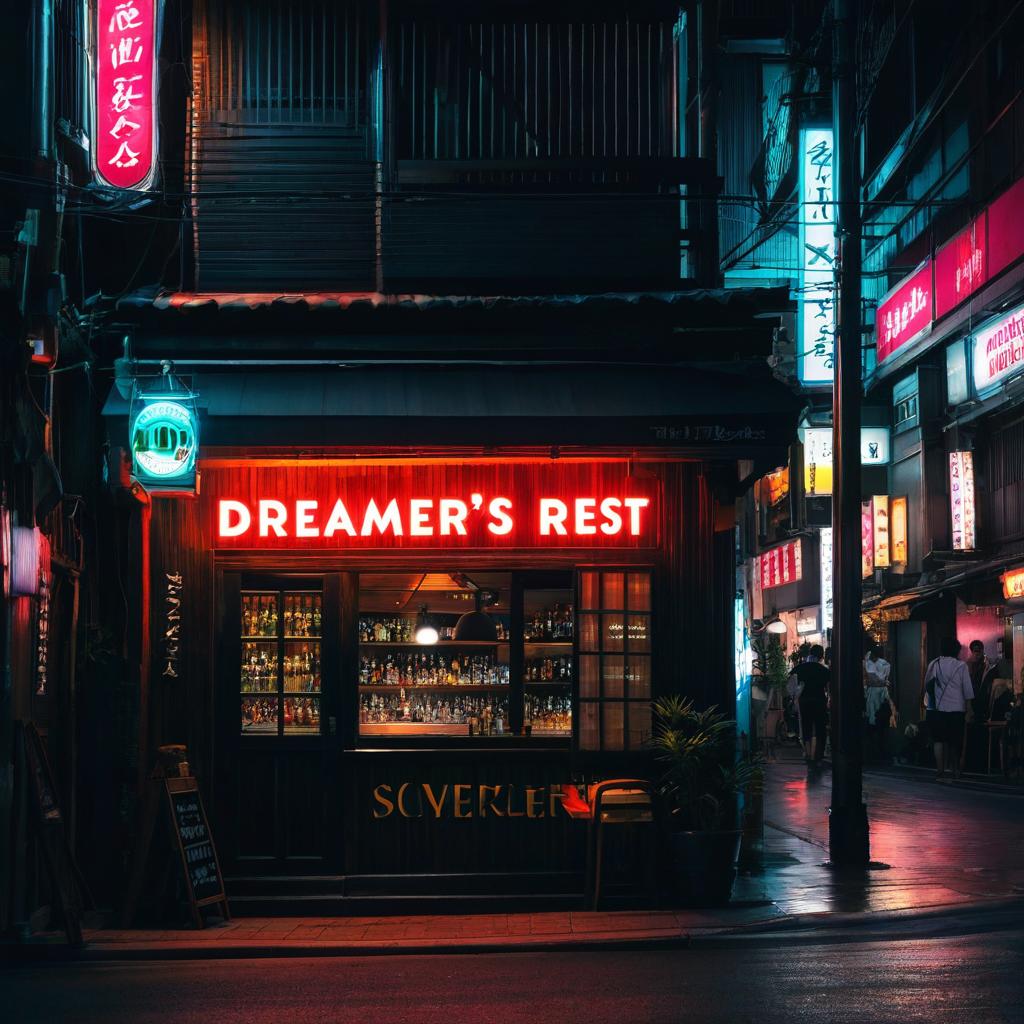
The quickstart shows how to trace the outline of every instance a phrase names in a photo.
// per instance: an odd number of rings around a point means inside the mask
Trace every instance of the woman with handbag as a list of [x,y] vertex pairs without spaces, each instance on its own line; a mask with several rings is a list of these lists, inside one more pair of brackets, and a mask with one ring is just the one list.
[[961,644],[955,638],[947,637],[940,642],[940,656],[930,663],[924,676],[924,693],[928,724],[932,739],[937,770],[936,781],[942,780],[948,767],[958,778],[960,754],[964,735],[966,705],[975,696],[967,664],[959,659]]

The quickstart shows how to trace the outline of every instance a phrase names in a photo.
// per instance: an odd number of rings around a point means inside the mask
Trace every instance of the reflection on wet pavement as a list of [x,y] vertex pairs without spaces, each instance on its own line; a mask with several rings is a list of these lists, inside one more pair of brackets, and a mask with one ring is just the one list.
[[886,867],[860,872],[837,872],[826,866],[831,775],[828,770],[809,774],[801,762],[780,761],[768,765],[765,787],[765,854],[763,871],[740,877],[733,897],[738,900],[771,899],[783,913],[882,911],[930,907],[1024,892],[1024,799],[1011,795],[973,792],[932,783],[881,776],[866,776],[864,788],[871,829],[871,858]]

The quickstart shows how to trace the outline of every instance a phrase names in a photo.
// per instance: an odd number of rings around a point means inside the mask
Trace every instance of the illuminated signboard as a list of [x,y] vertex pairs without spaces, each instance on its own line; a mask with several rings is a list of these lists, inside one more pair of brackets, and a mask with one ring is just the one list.
[[144,483],[188,488],[194,484],[196,458],[198,446],[198,421],[192,399],[186,396],[165,397],[140,395],[133,405],[133,414],[130,429],[134,477]]
[[836,251],[833,194],[833,132],[830,128],[800,130],[800,196],[798,298],[798,348],[797,371],[800,382],[809,385],[831,384],[834,373],[834,348],[836,328],[834,277]]
[[832,493],[833,479],[833,433],[831,428],[809,428],[804,431],[804,487],[806,495],[828,495]]
[[120,189],[144,190],[150,186],[156,171],[157,73],[158,20],[161,7],[159,0],[97,0],[96,9],[94,100],[95,117],[94,172],[100,184]]
[[560,461],[556,465],[521,463],[457,463],[333,464],[205,469],[201,497],[206,528],[214,546],[221,548],[346,548],[657,547],[660,485],[658,478],[630,478],[626,464]]
[[799,581],[802,577],[802,547],[800,538],[770,549],[758,556],[758,573],[762,590],[766,590]]
[[887,568],[890,564],[890,519],[889,500],[887,495],[877,495],[872,498],[873,514],[873,560],[875,568]]
[[875,326],[877,363],[881,364],[900,349],[926,334],[930,329],[932,322],[932,264],[928,259],[919,269],[902,281],[882,299],[877,308]]
[[990,279],[1019,258],[1024,250],[1021,238],[1020,226],[1024,221],[1024,179],[1021,179],[995,200],[987,209],[988,273]]
[[980,392],[1024,370],[1024,305],[1019,307],[975,333],[973,340],[973,362],[975,387]]
[[934,270],[935,316],[940,318],[964,301],[988,279],[986,235],[987,215],[983,212],[978,217],[936,252]]
[[831,526],[820,530],[821,614],[823,631],[832,628],[833,622],[833,536]]
[[874,570],[874,528],[873,503],[870,499],[861,502],[861,529],[862,551],[862,577],[867,578],[871,576]]
[[890,506],[890,524],[891,554],[892,564],[901,566],[907,564],[907,547],[908,543],[907,524],[907,496],[892,498]]
[[952,550],[974,550],[976,541],[975,530],[976,519],[973,456],[971,451],[950,452],[949,460],[950,468],[950,500],[952,531]]
[[1009,600],[1024,598],[1024,568],[1009,571],[1001,575],[1002,588],[1004,598]]
[[763,478],[767,491],[768,504],[773,507],[787,497],[790,491],[789,480],[789,468],[785,467],[769,473]]
[[[804,458],[804,487],[806,495],[827,495],[832,493],[833,483],[833,433],[831,428],[805,428],[803,432]],[[890,432],[888,427],[862,427],[861,432],[861,465],[866,466],[879,466],[888,464],[890,456]]]
[[861,464],[865,466],[879,466],[888,464],[890,457],[890,429],[886,427],[861,427]]

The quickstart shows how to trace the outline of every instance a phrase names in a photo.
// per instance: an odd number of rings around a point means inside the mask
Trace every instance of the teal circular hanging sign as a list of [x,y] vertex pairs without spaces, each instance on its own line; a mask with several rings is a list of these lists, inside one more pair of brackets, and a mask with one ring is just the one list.
[[139,479],[160,483],[185,483],[194,478],[196,456],[198,445],[198,422],[190,401],[147,398],[135,414],[131,427],[131,439],[134,475]]

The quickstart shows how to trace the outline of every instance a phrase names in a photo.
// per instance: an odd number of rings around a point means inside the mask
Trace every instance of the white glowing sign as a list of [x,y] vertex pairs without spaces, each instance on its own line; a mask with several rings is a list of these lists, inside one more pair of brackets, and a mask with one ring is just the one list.
[[974,550],[976,542],[976,521],[973,455],[971,451],[951,452],[949,457],[950,471],[950,500],[952,531],[952,550]]
[[834,275],[836,251],[833,194],[833,131],[829,128],[801,130],[800,135],[800,208],[797,341],[798,345],[797,373],[801,383],[810,385],[831,384],[834,376],[834,348],[836,325]]
[[833,622],[833,542],[832,527],[820,529],[820,569],[821,591],[821,623],[823,631],[832,628]]

